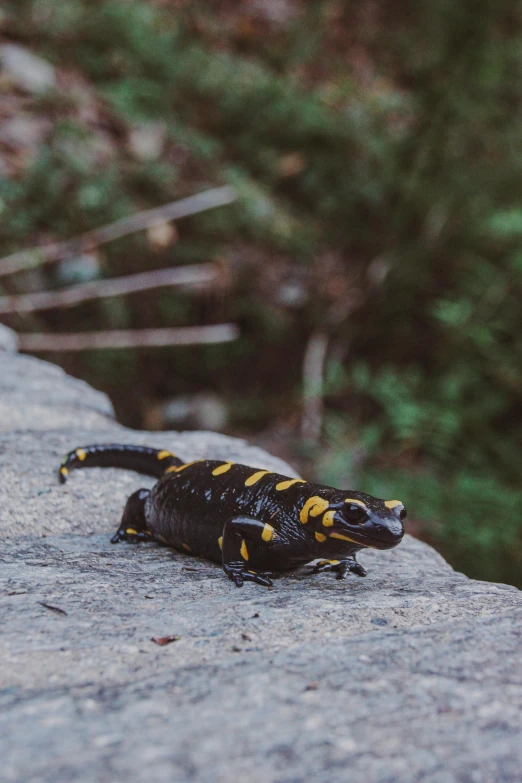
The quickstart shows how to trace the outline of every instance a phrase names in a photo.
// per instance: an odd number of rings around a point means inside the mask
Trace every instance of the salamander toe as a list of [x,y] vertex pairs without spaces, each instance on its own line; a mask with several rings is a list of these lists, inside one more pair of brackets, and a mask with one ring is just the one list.
[[242,587],[244,582],[253,582],[268,587],[272,586],[273,573],[268,571],[264,572],[245,569],[243,564],[233,564],[224,565],[223,568],[225,573],[231,581],[233,581],[236,587]]

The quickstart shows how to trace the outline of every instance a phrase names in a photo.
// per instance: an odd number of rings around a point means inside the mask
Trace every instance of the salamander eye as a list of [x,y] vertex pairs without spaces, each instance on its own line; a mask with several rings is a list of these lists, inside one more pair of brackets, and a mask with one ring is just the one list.
[[399,517],[402,522],[407,516],[407,511],[405,507],[403,507],[400,512]]
[[345,506],[343,510],[343,514],[348,521],[362,524],[368,520],[368,516],[365,510],[360,506],[356,504],[352,503]]

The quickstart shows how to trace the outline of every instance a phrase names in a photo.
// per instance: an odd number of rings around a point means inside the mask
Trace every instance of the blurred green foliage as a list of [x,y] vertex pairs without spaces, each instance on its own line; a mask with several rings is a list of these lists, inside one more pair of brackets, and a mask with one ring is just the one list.
[[[522,207],[519,200],[522,171],[522,10],[515,3],[473,0],[356,4],[323,1],[299,4],[299,13],[278,26],[234,3],[17,0],[6,5],[7,34],[80,78],[79,86],[34,101],[31,110],[51,115],[54,127],[23,174],[0,183],[3,214],[0,241],[8,251],[44,234],[65,237],[221,181],[237,185],[241,204],[186,221],[176,248],[163,254],[162,264],[240,256],[234,297],[225,310],[243,324],[243,339],[232,346],[119,357],[111,374],[112,362],[93,357],[72,368],[125,399],[120,410],[130,416],[129,383],[136,398],[214,386],[234,401],[237,426],[259,428],[286,418],[299,403],[302,357],[308,337],[355,289],[358,303],[331,331],[332,354],[327,365],[327,417],[324,441],[316,456],[316,478],[390,497],[399,494],[423,524],[423,534],[468,574],[522,584],[522,529],[519,455],[522,447]],[[187,323],[206,315],[202,305],[168,294],[126,304],[118,320],[133,327]],[[135,160],[126,147],[128,129],[158,120],[166,125],[168,154],[151,161]],[[104,274],[112,275],[152,265],[144,239],[117,242],[104,256]],[[106,306],[61,316],[60,328],[115,326]],[[305,301],[289,307],[277,296],[282,280],[302,282]],[[102,128],[111,151],[105,161],[96,144]],[[56,328],[57,320],[50,313],[44,324]],[[261,267],[273,275],[263,284]],[[81,111],[94,101],[98,111]]]

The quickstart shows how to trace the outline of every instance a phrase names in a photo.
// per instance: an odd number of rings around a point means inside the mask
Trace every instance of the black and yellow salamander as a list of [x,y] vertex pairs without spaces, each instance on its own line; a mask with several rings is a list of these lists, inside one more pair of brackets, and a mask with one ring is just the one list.
[[154,541],[221,563],[226,574],[239,588],[246,580],[271,587],[273,573],[294,568],[320,558],[312,572],[332,571],[344,579],[349,572],[365,577],[366,571],[355,559],[355,553],[364,548],[388,549],[400,544],[404,534],[405,506],[398,500],[383,500],[355,491],[345,491],[226,461],[198,460],[186,463],[169,451],[140,446],[107,444],[79,447],[65,456],[59,471],[60,482],[65,482],[71,470],[82,467],[116,467],[130,469],[160,478],[152,489],[139,489],[128,499],[119,528],[112,539],[113,543]]

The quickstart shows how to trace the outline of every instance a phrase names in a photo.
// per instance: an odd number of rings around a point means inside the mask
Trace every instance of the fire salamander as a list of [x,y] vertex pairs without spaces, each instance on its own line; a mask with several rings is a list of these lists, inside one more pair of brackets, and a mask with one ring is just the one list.
[[198,460],[186,463],[169,451],[139,446],[110,444],[79,447],[65,456],[59,471],[60,482],[65,482],[71,470],[82,467],[117,467],[130,469],[160,478],[152,490],[140,489],[130,496],[125,507],[120,525],[111,543],[157,541],[183,551],[221,563],[225,574],[240,588],[246,580],[270,587],[274,573],[294,568],[320,558],[312,572],[333,571],[342,579],[350,573],[365,577],[366,571],[355,559],[355,553],[364,548],[389,549],[401,543],[404,531],[405,506],[398,500],[383,500],[355,491],[345,491],[226,461]]

